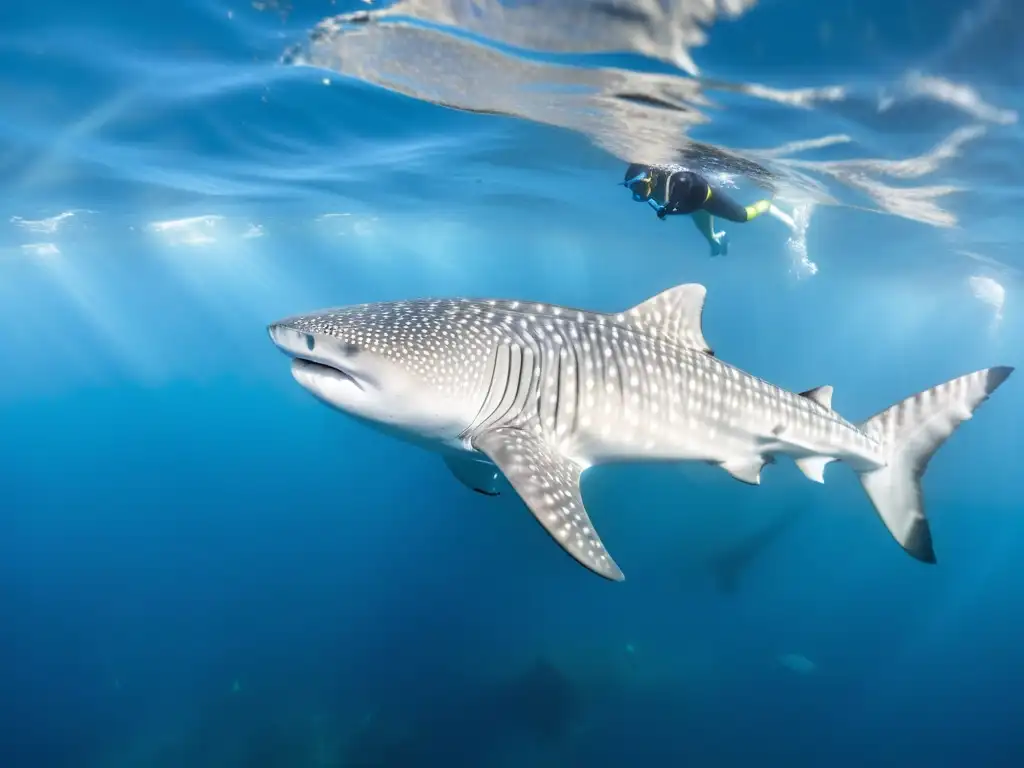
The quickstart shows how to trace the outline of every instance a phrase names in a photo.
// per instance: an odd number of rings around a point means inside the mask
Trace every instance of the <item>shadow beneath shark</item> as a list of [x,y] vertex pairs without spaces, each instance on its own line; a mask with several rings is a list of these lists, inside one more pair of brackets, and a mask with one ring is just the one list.
[[772,520],[754,533],[731,546],[718,550],[704,561],[703,566],[710,574],[717,592],[724,595],[736,595],[742,578],[754,563],[763,557],[765,553],[801,519],[806,516],[807,509],[801,506],[790,509]]
[[351,768],[406,768],[431,765],[481,767],[495,764],[510,753],[553,754],[568,743],[568,736],[579,721],[582,710],[582,698],[570,680],[556,666],[539,657],[529,668],[512,678],[443,704],[433,711],[414,718],[408,727],[396,728],[386,718],[375,718],[364,725],[350,740],[341,764]]

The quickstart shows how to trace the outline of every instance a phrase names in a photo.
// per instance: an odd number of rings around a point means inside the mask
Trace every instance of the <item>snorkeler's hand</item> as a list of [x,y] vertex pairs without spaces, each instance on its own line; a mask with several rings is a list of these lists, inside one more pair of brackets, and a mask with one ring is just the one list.
[[664,220],[668,212],[667,208],[662,208],[657,211],[657,216],[660,220]]

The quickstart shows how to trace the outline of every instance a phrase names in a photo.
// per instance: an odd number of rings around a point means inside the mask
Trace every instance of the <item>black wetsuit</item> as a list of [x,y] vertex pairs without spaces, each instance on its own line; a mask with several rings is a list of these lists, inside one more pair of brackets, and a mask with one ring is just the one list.
[[744,223],[748,221],[747,209],[730,198],[719,190],[712,188],[706,179],[693,171],[682,170],[669,173],[665,171],[653,170],[652,178],[655,201],[665,200],[663,208],[658,213],[658,217],[662,218],[667,215],[687,215],[701,209],[712,215],[734,222]]

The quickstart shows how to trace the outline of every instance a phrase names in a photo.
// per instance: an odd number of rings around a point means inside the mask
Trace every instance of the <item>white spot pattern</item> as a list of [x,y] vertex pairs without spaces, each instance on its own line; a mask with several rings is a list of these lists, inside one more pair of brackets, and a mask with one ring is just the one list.
[[702,333],[702,316],[707,289],[702,285],[693,283],[673,287],[645,301],[617,317],[620,322],[631,325],[648,334],[661,337],[670,342],[704,352],[712,352]]
[[425,384],[450,397],[473,397],[487,384],[495,343],[503,334],[485,314],[485,307],[479,303],[454,300],[413,300],[351,306],[281,321],[297,331],[328,338],[339,344],[350,348],[350,354],[357,355],[365,351],[401,365]]
[[911,396],[868,419],[863,426],[864,431],[888,449],[899,444],[904,451],[910,450],[917,458],[922,472],[934,452],[964,420],[970,419],[974,411],[1007,378],[1010,369],[1004,367],[975,371]]
[[[605,551],[585,511],[579,491],[580,468],[596,462],[638,458],[735,462],[736,458],[790,453],[795,456],[824,455],[855,462],[862,469],[884,465],[883,442],[905,418],[909,403],[877,420],[865,433],[822,404],[759,379],[706,354],[700,322],[705,291],[702,285],[686,285],[671,289],[616,316],[550,305],[500,300],[416,300],[354,306],[285,320],[280,323],[355,356],[366,353],[383,357],[420,379],[426,388],[464,403],[477,412],[459,438],[494,460],[544,527],[578,562],[611,579],[623,577]],[[978,388],[974,380],[921,396],[963,401],[959,388]]]
[[762,442],[755,450],[764,454],[795,449],[804,453],[841,444],[837,456],[850,452],[868,456],[867,464],[881,462],[880,445],[829,408],[751,376],[699,350],[704,344],[699,323],[706,289],[696,283],[670,289],[616,316],[551,305],[502,300],[416,300],[354,306],[283,321],[297,330],[324,336],[397,362],[443,395],[479,404],[478,414],[466,428],[463,439],[505,424],[527,429],[570,453],[582,444],[610,459],[640,455],[687,458],[695,440],[715,444],[724,456],[751,452],[751,435]]
[[504,427],[486,432],[474,438],[474,445],[498,466],[538,521],[569,555],[589,569],[610,580],[621,581],[625,577],[606,551],[584,507],[580,491],[581,469],[577,464],[560,453],[541,438],[518,428]]

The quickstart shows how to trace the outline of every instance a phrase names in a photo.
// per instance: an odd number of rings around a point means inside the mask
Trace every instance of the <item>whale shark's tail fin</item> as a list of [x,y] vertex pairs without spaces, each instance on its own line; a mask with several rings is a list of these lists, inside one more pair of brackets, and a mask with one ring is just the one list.
[[936,562],[930,529],[924,510],[920,481],[932,456],[961,423],[971,417],[974,411],[1013,371],[1013,367],[993,367],[962,376],[915,395],[877,414],[860,425],[861,429],[882,442],[886,453],[887,465],[879,469],[861,473],[858,478],[879,515],[894,538],[912,557],[927,563]]

